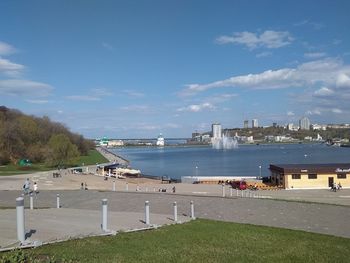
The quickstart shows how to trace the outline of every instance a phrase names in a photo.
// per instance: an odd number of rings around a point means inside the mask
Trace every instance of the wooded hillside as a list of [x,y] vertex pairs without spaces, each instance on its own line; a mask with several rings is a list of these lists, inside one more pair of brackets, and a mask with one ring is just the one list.
[[73,163],[78,156],[87,154],[88,150],[94,147],[94,143],[86,139],[81,135],[70,132],[63,124],[51,121],[48,117],[38,117],[26,115],[17,110],[11,109],[4,106],[0,106],[0,165],[11,163],[15,164],[21,159],[29,159],[33,162],[44,162],[48,165],[52,166],[63,165]]

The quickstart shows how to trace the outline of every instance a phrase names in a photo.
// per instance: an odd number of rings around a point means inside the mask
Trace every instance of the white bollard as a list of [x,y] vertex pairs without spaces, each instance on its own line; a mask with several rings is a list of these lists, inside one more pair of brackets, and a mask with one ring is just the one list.
[[231,186],[230,191],[230,197],[234,196],[233,195],[233,190]]
[[192,201],[190,202],[191,212],[191,219],[195,219],[194,210],[194,202]]
[[113,191],[116,191],[116,183],[114,179],[113,184]]
[[243,194],[244,194],[242,189],[241,192],[241,196],[243,199]]
[[225,186],[226,185],[222,184],[222,197],[225,197]]
[[32,207],[34,207],[33,202],[33,193],[31,193],[30,196],[30,210],[31,210],[35,209]]
[[57,194],[56,199],[56,208],[60,208],[60,196],[61,195]]
[[237,188],[236,190],[236,196],[238,197],[239,196],[239,192]]
[[148,192],[148,187],[147,188],[146,186],[145,191]]
[[108,174],[110,178],[111,175],[111,170],[110,168]]
[[153,191],[154,192],[156,192],[156,188],[154,186]]
[[150,214],[149,205],[149,201],[145,201],[145,221],[146,225],[150,225]]
[[128,186],[128,182],[126,182],[126,191],[130,190],[129,189]]
[[17,237],[18,239],[22,244],[25,240],[25,228],[24,209],[24,199],[23,197],[20,197],[16,198],[16,203],[17,221]]
[[173,204],[174,210],[174,222],[177,222],[178,221],[177,210],[177,205],[176,200]]
[[106,199],[102,199],[102,230],[105,232],[109,231],[107,229],[107,204],[108,200]]

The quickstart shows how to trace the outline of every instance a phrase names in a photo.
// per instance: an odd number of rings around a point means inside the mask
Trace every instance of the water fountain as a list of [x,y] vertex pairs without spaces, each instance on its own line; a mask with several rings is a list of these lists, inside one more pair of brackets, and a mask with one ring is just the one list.
[[215,149],[233,149],[238,148],[238,143],[236,139],[228,136],[224,134],[221,138],[212,138],[212,147]]

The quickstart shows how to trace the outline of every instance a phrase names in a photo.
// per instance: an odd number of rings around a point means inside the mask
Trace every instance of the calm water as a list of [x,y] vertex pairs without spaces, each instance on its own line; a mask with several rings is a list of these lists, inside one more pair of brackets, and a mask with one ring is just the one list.
[[320,163],[343,162],[350,162],[350,148],[336,147],[330,147],[323,144],[295,144],[291,145],[240,145],[238,149],[228,150],[217,150],[210,147],[166,147],[162,148],[150,147],[135,147],[115,149],[113,151],[131,161],[131,167],[142,170],[142,174],[160,176],[166,175],[174,178],[179,178],[182,176],[255,176],[259,175],[259,165],[262,166],[261,172],[264,177],[270,174],[268,168],[270,164],[287,163]]

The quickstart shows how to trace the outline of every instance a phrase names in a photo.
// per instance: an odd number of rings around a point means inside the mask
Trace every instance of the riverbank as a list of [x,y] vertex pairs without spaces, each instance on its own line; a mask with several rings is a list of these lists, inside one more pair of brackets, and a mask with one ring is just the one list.
[[96,150],[102,155],[110,162],[114,163],[118,163],[122,165],[128,166],[130,163],[130,161],[115,153],[110,151],[106,148],[102,147],[96,147]]

